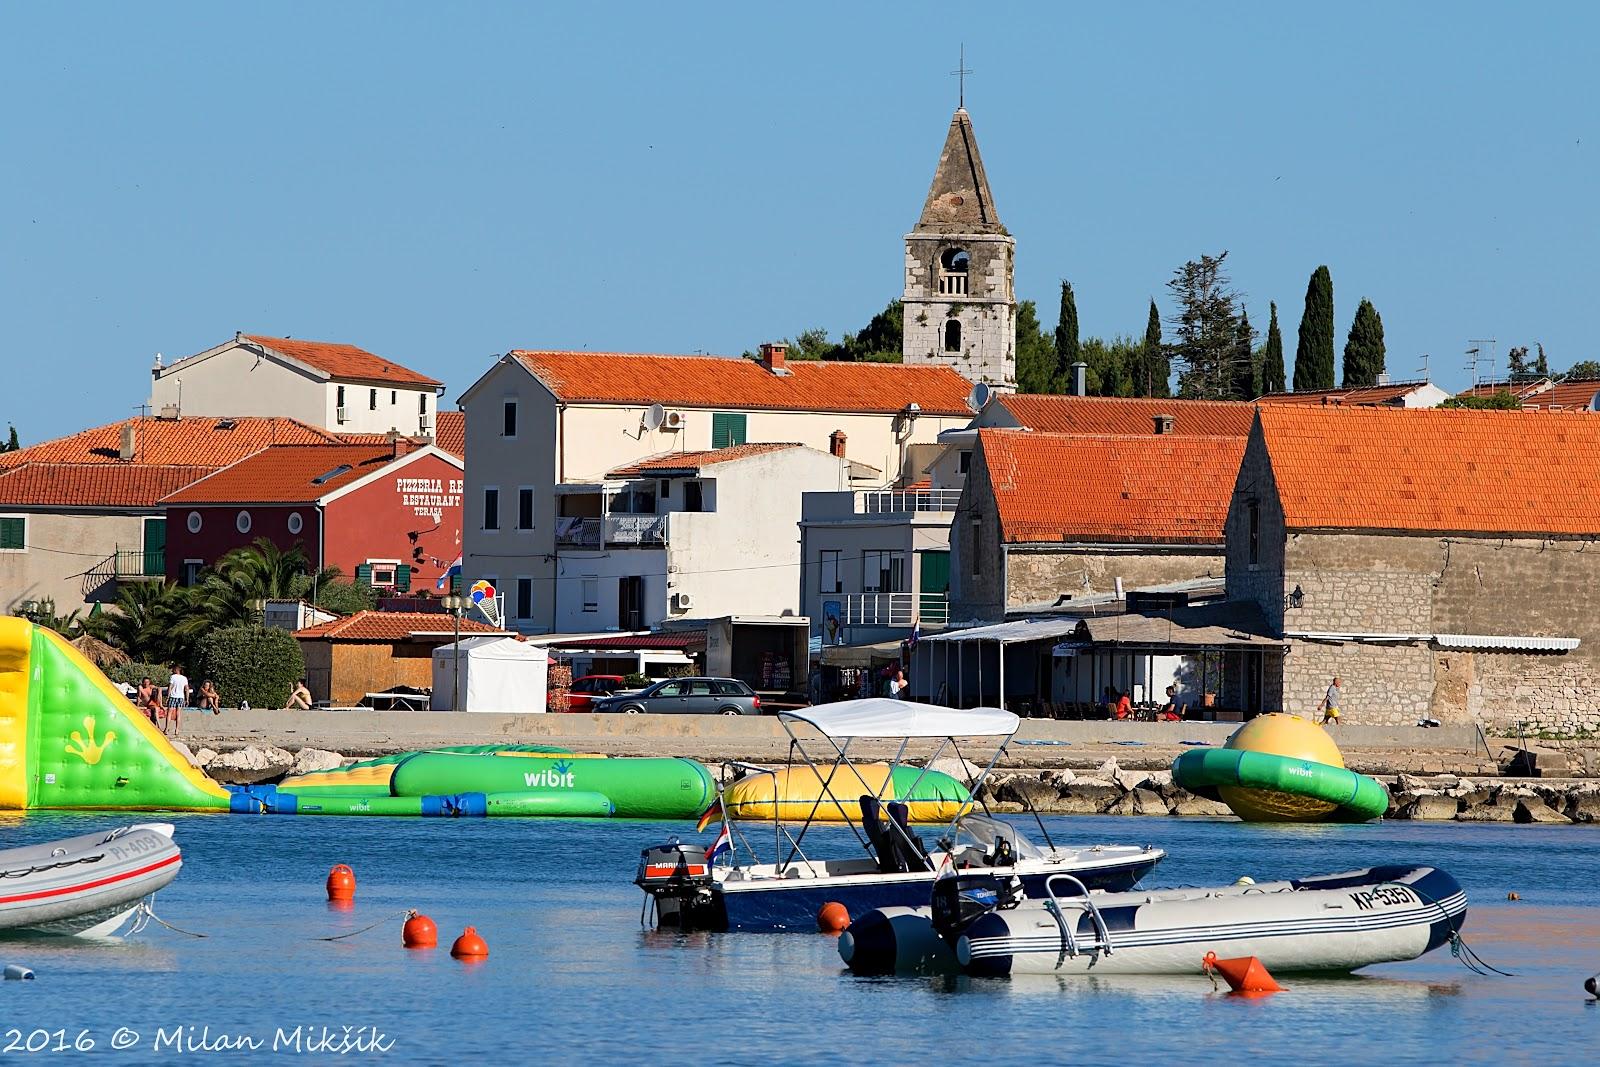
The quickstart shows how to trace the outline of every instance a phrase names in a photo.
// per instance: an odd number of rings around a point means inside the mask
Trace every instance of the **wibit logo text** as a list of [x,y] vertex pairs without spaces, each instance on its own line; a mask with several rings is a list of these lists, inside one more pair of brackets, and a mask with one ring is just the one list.
[[525,786],[529,788],[538,787],[559,787],[572,788],[575,782],[575,775],[569,770],[570,764],[564,761],[555,764],[549,769],[536,772],[529,772],[524,774]]

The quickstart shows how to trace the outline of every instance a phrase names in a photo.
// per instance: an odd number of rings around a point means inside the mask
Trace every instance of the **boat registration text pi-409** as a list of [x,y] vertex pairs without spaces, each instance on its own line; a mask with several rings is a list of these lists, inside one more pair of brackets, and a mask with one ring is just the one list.
[[1410,889],[1399,886],[1389,886],[1363,891],[1352,892],[1348,895],[1360,910],[1372,910],[1379,907],[1405,906],[1420,902],[1418,896]]

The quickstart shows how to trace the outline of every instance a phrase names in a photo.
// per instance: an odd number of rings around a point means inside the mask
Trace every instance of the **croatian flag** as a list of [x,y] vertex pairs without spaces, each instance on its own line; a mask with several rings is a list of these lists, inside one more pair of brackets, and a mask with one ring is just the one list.
[[731,851],[731,838],[729,825],[724,821],[716,838],[706,854],[708,865],[713,864],[720,855]]
[[914,650],[917,646],[921,638],[920,619],[914,625],[910,633],[907,643],[907,649],[908,653]]
[[699,817],[697,825],[697,832],[702,832],[714,821],[725,818],[720,797]]
[[448,586],[452,579],[460,575],[463,565],[463,557],[458,557],[438,580],[436,583],[436,590],[443,590]]

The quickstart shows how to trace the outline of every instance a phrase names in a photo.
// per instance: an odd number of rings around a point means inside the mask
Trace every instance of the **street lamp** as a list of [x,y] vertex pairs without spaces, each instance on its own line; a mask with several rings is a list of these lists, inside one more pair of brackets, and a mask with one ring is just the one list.
[[453,666],[453,694],[452,711],[459,711],[460,697],[459,647],[460,641],[460,622],[467,603],[467,598],[452,593],[440,599],[442,604],[452,615],[454,622]]

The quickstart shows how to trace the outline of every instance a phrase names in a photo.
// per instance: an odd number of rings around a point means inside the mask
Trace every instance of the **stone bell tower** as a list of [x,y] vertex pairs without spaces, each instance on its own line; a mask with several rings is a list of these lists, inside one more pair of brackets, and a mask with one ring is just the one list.
[[1015,346],[1014,241],[998,219],[968,112],[961,106],[954,113],[928,196],[915,229],[905,237],[906,252],[903,303],[903,362],[950,366],[969,379],[997,389],[1016,388]]

